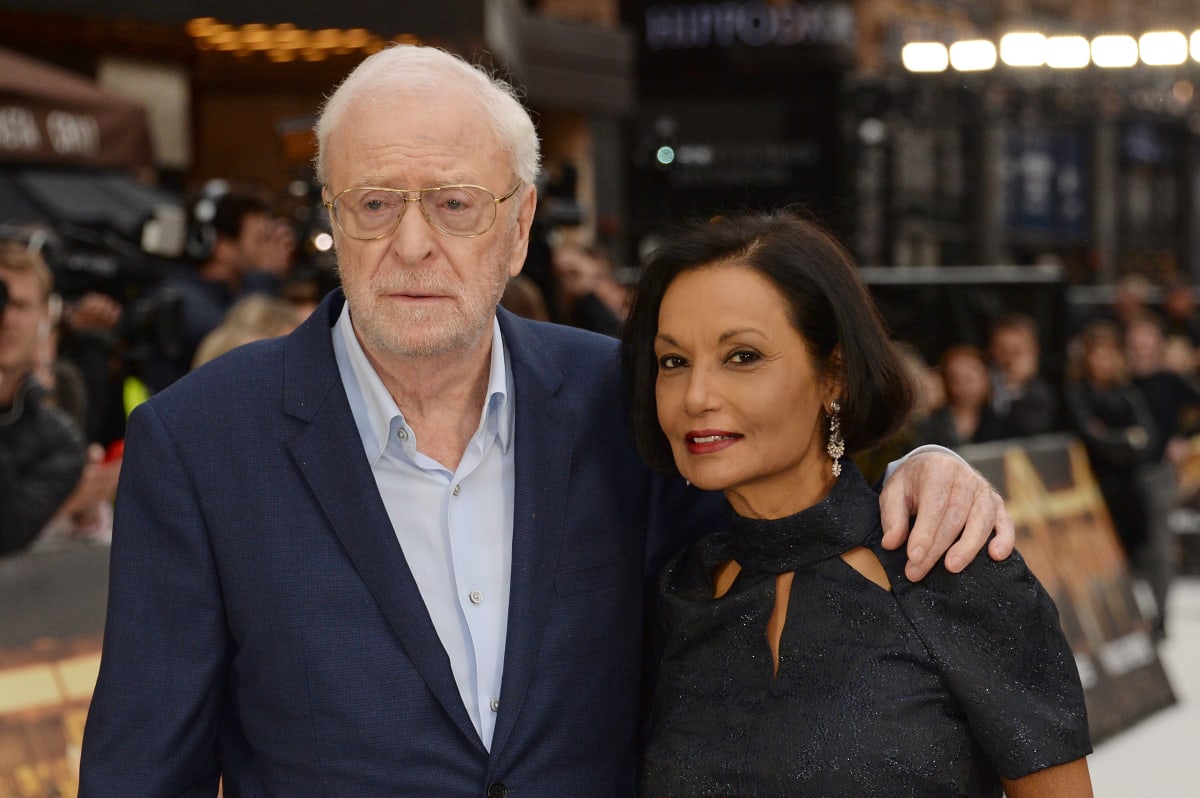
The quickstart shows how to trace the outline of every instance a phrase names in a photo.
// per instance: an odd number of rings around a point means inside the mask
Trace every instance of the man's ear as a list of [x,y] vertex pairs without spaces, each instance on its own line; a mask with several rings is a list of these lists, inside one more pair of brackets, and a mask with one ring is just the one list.
[[528,251],[530,240],[530,234],[537,204],[537,192],[536,187],[531,185],[521,194],[517,212],[517,234],[514,240],[513,259],[509,269],[510,276],[515,276],[520,273],[523,268]]

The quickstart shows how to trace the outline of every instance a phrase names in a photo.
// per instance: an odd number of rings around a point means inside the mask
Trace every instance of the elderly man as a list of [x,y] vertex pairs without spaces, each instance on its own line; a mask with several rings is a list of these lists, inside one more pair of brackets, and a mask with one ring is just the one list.
[[[102,665],[85,736],[80,796],[212,796],[223,776],[226,794],[241,796],[632,796],[636,763],[644,579],[663,554],[722,518],[711,497],[651,473],[638,461],[628,425],[626,391],[612,338],[520,319],[496,308],[507,281],[521,270],[535,208],[539,147],[531,120],[508,87],[442,50],[398,45],[363,61],[330,98],[318,123],[318,169],[333,220],[342,284],[295,334],[221,357],[140,407],[130,420],[113,545],[109,616]],[[940,453],[904,464],[883,501],[895,546],[908,530],[909,496],[921,497],[910,572],[917,577],[935,563],[975,508],[949,565],[961,569],[984,543],[999,513],[1001,531],[990,548],[999,557],[1011,550],[1011,524],[987,483]]]

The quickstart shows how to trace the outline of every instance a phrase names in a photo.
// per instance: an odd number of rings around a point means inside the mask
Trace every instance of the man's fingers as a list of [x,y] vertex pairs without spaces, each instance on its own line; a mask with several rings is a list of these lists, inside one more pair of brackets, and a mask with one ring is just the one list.
[[917,517],[912,527],[907,548],[908,561],[905,567],[905,573],[910,581],[918,581],[923,578],[937,561],[937,556],[932,556],[928,541],[934,538],[934,530],[938,522],[927,514]]
[[997,507],[997,515],[994,529],[995,535],[988,544],[988,554],[995,560],[1002,560],[1011,555],[1015,547],[1015,522],[1007,511],[1003,498],[997,492],[993,491],[995,503]]
[[[917,516],[909,541],[906,575],[913,581],[923,578],[933,567],[941,556],[960,535],[967,520],[973,494],[958,480],[930,482],[922,490],[918,498],[918,506],[926,510]],[[941,506],[941,512],[935,515],[928,511]]]
[[959,459],[941,452],[922,452],[912,457],[892,475],[884,487],[880,500],[885,548],[897,549],[907,541],[906,575],[913,581],[923,578],[944,556],[947,569],[955,573],[964,569],[986,545],[992,558],[1003,559],[1011,553],[1014,539],[1014,525],[1000,496],[983,476]]
[[909,499],[906,494],[906,486],[902,472],[899,472],[884,484],[880,497],[881,522],[883,531],[882,545],[888,549],[898,549],[908,538],[912,513]]
[[974,500],[957,541],[948,551],[945,559],[947,569],[955,573],[960,572],[973,560],[977,552],[983,548],[997,520],[997,505],[995,492],[986,484],[980,486],[973,495]]

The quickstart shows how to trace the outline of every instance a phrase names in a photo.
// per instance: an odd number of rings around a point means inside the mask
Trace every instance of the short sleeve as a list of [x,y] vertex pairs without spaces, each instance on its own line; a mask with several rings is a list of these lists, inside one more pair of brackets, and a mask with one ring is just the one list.
[[960,574],[951,574],[940,564],[922,582],[893,581],[897,601],[924,643],[955,699],[959,701],[977,740],[1001,776],[1015,778],[1083,757],[1091,751],[1083,692],[1073,654],[1060,627],[1056,605],[1017,552],[999,563],[982,554]]

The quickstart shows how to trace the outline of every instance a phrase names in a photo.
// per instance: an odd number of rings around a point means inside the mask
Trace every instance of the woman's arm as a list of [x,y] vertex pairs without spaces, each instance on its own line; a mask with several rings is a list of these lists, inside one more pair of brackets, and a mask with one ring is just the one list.
[[1086,758],[1080,758],[1073,761],[1041,770],[1016,779],[1002,779],[1006,798],[1091,798],[1093,794],[1089,771]]

